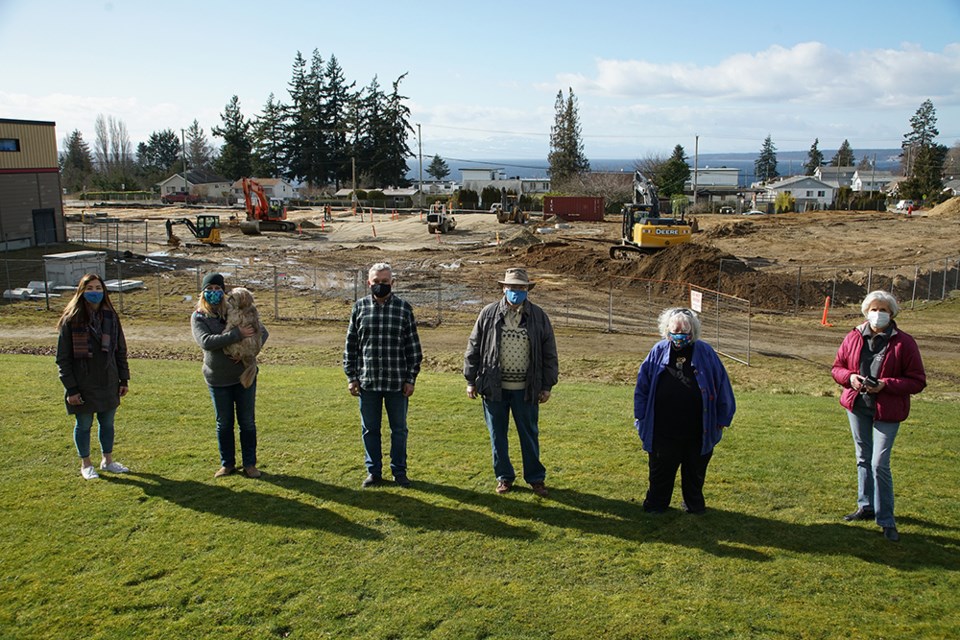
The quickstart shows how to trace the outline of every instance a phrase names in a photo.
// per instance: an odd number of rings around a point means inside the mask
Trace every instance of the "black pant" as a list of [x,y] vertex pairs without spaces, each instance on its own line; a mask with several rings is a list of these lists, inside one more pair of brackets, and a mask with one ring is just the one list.
[[687,510],[691,512],[702,512],[705,508],[703,489],[707,467],[712,456],[712,451],[701,456],[702,439],[697,437],[680,439],[670,438],[655,438],[653,449],[649,456],[649,487],[643,506],[646,511],[664,511],[669,507],[671,500],[678,467],[681,472],[681,486],[683,498]]

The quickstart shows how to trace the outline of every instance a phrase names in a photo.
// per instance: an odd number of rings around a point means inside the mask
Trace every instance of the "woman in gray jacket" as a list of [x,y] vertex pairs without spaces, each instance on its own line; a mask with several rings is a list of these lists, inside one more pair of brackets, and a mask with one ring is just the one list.
[[65,389],[65,401],[68,414],[75,416],[74,440],[81,462],[81,476],[89,480],[99,478],[98,474],[90,459],[90,433],[95,414],[98,422],[98,434],[102,455],[100,469],[114,473],[124,473],[130,469],[113,460],[114,430],[114,418],[121,399],[128,391],[129,372],[125,339],[119,319],[110,300],[102,279],[96,274],[86,274],[81,279],[72,298],[67,304],[58,324],[59,334],[56,359],[60,379]]
[[[209,273],[203,278],[201,295],[191,320],[194,339],[203,350],[204,356],[202,372],[209,389],[215,410],[217,435],[221,466],[215,473],[216,478],[236,473],[236,447],[234,433],[234,419],[239,429],[242,470],[247,477],[258,478],[262,474],[257,468],[257,435],[255,419],[256,379],[247,389],[239,380],[245,368],[243,363],[230,357],[223,352],[224,347],[256,334],[257,327],[242,325],[226,330],[226,304],[224,298],[225,281],[220,273]],[[269,337],[266,329],[261,323],[260,330],[263,343]]]

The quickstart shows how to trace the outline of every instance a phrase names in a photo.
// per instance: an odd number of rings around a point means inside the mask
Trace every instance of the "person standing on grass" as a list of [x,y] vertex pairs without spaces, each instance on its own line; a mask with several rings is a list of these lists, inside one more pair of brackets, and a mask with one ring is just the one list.
[[100,469],[114,473],[126,473],[129,469],[113,459],[115,428],[115,415],[123,396],[127,395],[130,376],[125,338],[119,318],[110,300],[102,279],[97,274],[86,274],[81,279],[71,299],[67,304],[58,324],[59,334],[56,359],[60,380],[64,387],[67,413],[75,417],[74,440],[81,462],[81,476],[88,480],[99,478],[98,474],[90,459],[90,433],[95,415],[98,422],[98,435],[102,456]]
[[[233,359],[224,353],[223,348],[254,335],[258,327],[242,325],[226,330],[226,304],[224,300],[225,279],[220,273],[209,273],[203,278],[200,298],[191,319],[193,337],[203,351],[202,373],[209,389],[215,411],[216,429],[221,465],[213,477],[222,477],[236,473],[236,445],[234,431],[234,420],[238,426],[243,474],[250,478],[259,478],[261,474],[257,467],[257,434],[255,418],[256,391],[257,379],[247,388],[239,381],[246,367],[242,361]],[[261,324],[259,328],[262,342],[267,342],[268,330]]]
[[516,477],[508,452],[509,417],[512,413],[519,437],[524,479],[538,496],[545,497],[549,494],[545,484],[546,470],[540,460],[539,435],[539,406],[550,399],[552,388],[558,383],[558,358],[555,337],[549,318],[541,308],[528,300],[528,293],[534,286],[524,268],[510,268],[500,282],[504,295],[500,300],[486,306],[480,313],[469,338],[464,360],[464,376],[467,382],[466,393],[470,399],[482,398],[485,419],[490,435],[497,494],[505,494],[511,490]]
[[894,516],[893,482],[890,467],[892,447],[901,422],[909,416],[910,396],[923,390],[926,385],[925,372],[917,344],[911,336],[901,330],[893,320],[898,315],[899,307],[895,297],[886,291],[878,290],[867,294],[860,308],[866,321],[849,332],[840,346],[832,368],[832,378],[843,387],[839,403],[846,409],[855,447],[858,477],[857,510],[844,516],[845,521],[874,520],[881,528],[886,539],[896,543],[899,539]]
[[401,487],[410,487],[407,471],[408,408],[409,398],[413,395],[423,356],[412,306],[392,292],[394,280],[390,264],[380,262],[371,266],[368,272],[368,283],[371,293],[354,303],[346,335],[343,366],[348,382],[348,392],[359,399],[362,438],[367,474],[361,487],[368,488],[382,483],[382,450],[381,435],[382,413],[385,406],[391,431],[390,466],[394,481]]
[[720,441],[724,429],[731,424],[736,409],[733,391],[726,370],[714,349],[700,339],[701,325],[698,317],[692,310],[684,308],[667,308],[659,315],[659,329],[663,339],[654,345],[640,366],[634,396],[635,425],[644,450],[648,452],[649,486],[642,508],[649,513],[661,513],[667,510],[671,501],[677,470],[681,471],[682,507],[687,513],[702,514],[706,509],[703,489],[707,469],[715,446]]

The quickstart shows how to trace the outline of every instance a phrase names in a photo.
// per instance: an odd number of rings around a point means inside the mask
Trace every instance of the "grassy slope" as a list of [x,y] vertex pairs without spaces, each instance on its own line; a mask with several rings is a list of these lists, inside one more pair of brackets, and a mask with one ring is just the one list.
[[272,365],[261,374],[258,409],[263,481],[211,478],[217,462],[211,405],[196,362],[134,360],[134,389],[118,415],[117,457],[136,472],[95,482],[81,481],[51,357],[0,356],[9,391],[0,398],[7,460],[0,474],[0,637],[116,638],[223,637],[515,638],[956,637],[960,632],[960,490],[957,479],[960,404],[918,400],[899,437],[893,459],[903,543],[887,544],[872,524],[843,524],[838,516],[854,507],[855,475],[847,423],[834,398],[740,392],[736,425],[720,444],[707,480],[708,514],[700,518],[675,511],[655,518],[641,513],[647,460],[631,427],[631,387],[580,382],[563,384],[542,412],[542,448],[552,494],[544,501],[524,489],[503,497],[494,495],[488,441],[479,405],[464,398],[462,379],[450,373],[425,373],[411,405],[410,468],[414,489],[359,490],[363,473],[357,408],[337,369]]

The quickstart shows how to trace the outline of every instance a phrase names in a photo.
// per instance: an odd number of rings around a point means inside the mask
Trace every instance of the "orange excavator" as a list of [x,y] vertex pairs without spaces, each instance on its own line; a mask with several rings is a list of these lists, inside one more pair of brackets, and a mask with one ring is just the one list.
[[296,231],[297,227],[295,223],[287,220],[286,208],[278,201],[271,202],[267,197],[262,186],[255,180],[251,178],[242,178],[242,185],[245,201],[247,220],[240,223],[240,230],[245,235],[258,235],[263,231],[280,231],[291,232]]

